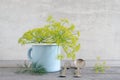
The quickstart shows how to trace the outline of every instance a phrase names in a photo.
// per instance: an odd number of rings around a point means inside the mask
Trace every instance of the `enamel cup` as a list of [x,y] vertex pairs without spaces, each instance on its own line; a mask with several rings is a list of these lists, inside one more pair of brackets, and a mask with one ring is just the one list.
[[60,66],[60,60],[57,59],[57,56],[60,52],[60,47],[58,45],[54,44],[43,44],[45,45],[41,44],[43,45],[39,44],[40,45],[36,44],[35,45],[31,45],[33,46],[28,50],[28,57],[31,62],[36,63],[38,64],[36,65],[41,65],[45,68],[47,72],[55,72],[60,70],[60,69],[61,64]]

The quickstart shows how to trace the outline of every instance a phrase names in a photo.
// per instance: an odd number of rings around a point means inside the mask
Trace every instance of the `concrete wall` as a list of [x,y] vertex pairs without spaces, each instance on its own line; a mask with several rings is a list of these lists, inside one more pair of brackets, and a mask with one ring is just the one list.
[[81,49],[78,53],[78,58],[82,58],[88,60],[95,60],[96,56],[100,56],[104,60],[120,60],[120,10],[120,1],[118,0],[0,0],[0,60],[22,60],[27,59],[27,50],[30,46],[31,45],[23,46],[22,46],[17,43],[18,39],[23,33],[24,32],[32,28],[41,26],[45,24],[45,21],[48,15],[53,15],[56,19],[64,17],[67,18],[77,26],[77,29],[81,31],[80,44],[81,42]]

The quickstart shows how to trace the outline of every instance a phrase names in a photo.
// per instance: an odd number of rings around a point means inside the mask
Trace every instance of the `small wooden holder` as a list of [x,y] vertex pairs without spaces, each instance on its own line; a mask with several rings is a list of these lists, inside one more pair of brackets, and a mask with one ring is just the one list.
[[81,59],[77,59],[75,62],[75,68],[76,66],[75,73],[74,77],[79,77],[77,78],[81,77],[80,71],[85,65],[85,60]]
[[81,77],[80,70],[80,68],[78,66],[76,70],[75,69],[74,77],[78,78]]
[[58,77],[66,77],[66,72],[67,70],[66,63],[60,73],[60,76]]

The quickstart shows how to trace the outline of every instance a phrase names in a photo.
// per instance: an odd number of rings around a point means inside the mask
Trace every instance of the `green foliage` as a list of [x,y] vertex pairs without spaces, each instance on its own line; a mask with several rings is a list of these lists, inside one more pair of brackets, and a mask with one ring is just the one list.
[[94,64],[94,69],[95,73],[100,73],[98,72],[103,73],[104,73],[107,67],[108,69],[109,67],[110,66],[106,66],[106,62],[105,61],[100,63],[100,57],[97,57],[97,61],[95,65]]
[[38,65],[35,63],[30,64],[30,65],[25,62],[23,66],[20,67],[20,70],[17,71],[17,73],[26,73],[37,74],[42,75],[46,73],[47,73],[45,69],[42,65]]
[[61,60],[65,58],[64,57],[62,54],[58,54],[57,57],[57,59]]
[[[33,43],[37,44],[42,43],[50,44],[55,43],[60,46],[62,47],[66,54],[67,58],[75,59],[76,57],[76,53],[80,48],[80,43],[79,45],[78,41],[80,34],[80,32],[75,30],[75,25],[69,22],[69,20],[65,18],[63,18],[57,21],[58,20],[53,19],[52,15],[51,17],[50,15],[47,19],[48,24],[44,25],[43,27],[35,28],[24,33],[22,37],[19,38],[18,42],[23,45],[26,44]],[[60,59],[64,59],[63,58],[62,54],[61,57],[59,54],[58,58]]]

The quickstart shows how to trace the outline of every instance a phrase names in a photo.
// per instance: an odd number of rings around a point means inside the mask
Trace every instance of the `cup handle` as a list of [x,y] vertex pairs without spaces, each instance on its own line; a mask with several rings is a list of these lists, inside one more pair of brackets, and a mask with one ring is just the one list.
[[28,57],[31,61],[32,58],[31,53],[32,49],[31,47],[28,51]]

